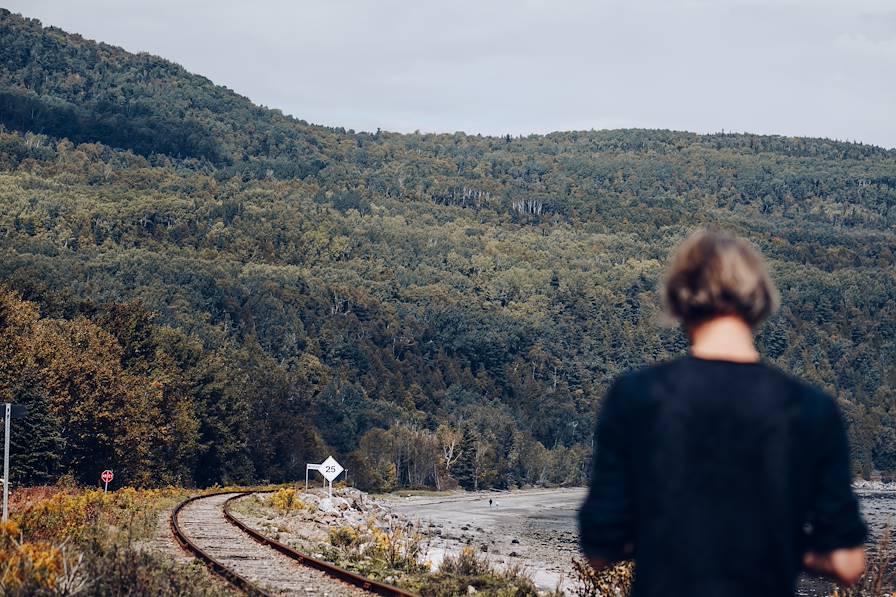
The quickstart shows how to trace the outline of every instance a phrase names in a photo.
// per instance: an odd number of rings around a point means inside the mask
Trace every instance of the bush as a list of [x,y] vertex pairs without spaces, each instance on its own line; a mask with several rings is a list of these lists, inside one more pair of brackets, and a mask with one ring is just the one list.
[[55,588],[66,568],[63,562],[64,555],[61,549],[45,541],[31,542],[21,542],[21,531],[17,522],[11,521],[0,527],[0,587],[4,595],[13,594],[39,594]]
[[384,528],[372,523],[353,527],[341,527],[330,530],[329,537],[330,547],[324,549],[328,559],[364,575],[379,579],[407,574],[415,574],[428,571],[429,565],[420,561],[426,552],[425,537],[417,526],[410,526],[397,525]]
[[201,567],[180,566],[134,548],[132,540],[147,536],[156,528],[158,511],[164,500],[177,496],[177,490],[153,491],[125,489],[110,493],[66,487],[19,489],[14,495],[16,517],[5,525],[0,525],[0,594],[11,597],[38,596],[58,597],[74,595],[108,596],[145,595],[200,597],[223,594],[223,589],[206,576]]
[[15,518],[24,537],[29,541],[65,539],[69,541],[85,540],[91,531],[99,528],[110,531],[126,530],[130,538],[146,535],[156,524],[157,501],[165,492],[158,490],[139,490],[127,488],[114,492],[105,493],[99,490],[61,489],[49,491],[45,488],[38,488],[33,494],[16,496],[18,514]]
[[459,554],[446,556],[438,572],[416,578],[406,583],[407,587],[419,593],[423,597],[451,597],[473,592],[482,597],[536,597],[539,593],[530,576],[521,567],[494,568],[485,557],[479,555],[473,548],[465,548]]
[[93,543],[85,552],[82,575],[87,594],[99,597],[127,595],[150,595],[168,597],[182,596],[187,597],[204,597],[224,594],[224,590],[211,582],[204,576],[201,566],[185,566],[162,560],[156,555],[118,545],[108,547]]
[[474,549],[468,547],[463,549],[456,556],[449,555],[445,557],[440,568],[440,571],[447,574],[454,574],[464,576],[475,576],[487,574],[491,571],[491,567],[487,559],[478,555]]
[[356,530],[350,527],[340,527],[329,530],[329,538],[330,544],[336,547],[348,547],[356,544],[360,536]]
[[268,500],[270,505],[276,509],[284,513],[288,513],[295,510],[299,510],[305,508],[306,504],[299,499],[295,489],[291,488],[282,488],[272,494]]
[[607,596],[622,597],[629,595],[634,575],[634,564],[630,561],[622,562],[596,572],[585,560],[573,559],[574,581],[574,592],[579,597],[603,597]]

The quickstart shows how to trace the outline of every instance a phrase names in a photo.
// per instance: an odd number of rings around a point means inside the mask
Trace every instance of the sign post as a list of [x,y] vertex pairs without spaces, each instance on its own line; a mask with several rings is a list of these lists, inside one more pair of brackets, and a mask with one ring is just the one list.
[[19,418],[24,417],[27,413],[27,406],[7,403],[5,404],[4,431],[4,445],[3,484],[3,492],[2,523],[8,522],[8,499],[9,477],[9,459],[10,437],[10,422],[13,417]]
[[322,464],[306,464],[306,491],[308,487],[308,476],[310,470],[318,470],[323,476],[328,485],[328,495],[332,499],[332,481],[338,477],[345,469],[330,455]]
[[316,470],[321,471],[321,464],[306,464],[306,476],[305,487],[306,491],[308,490],[309,480],[309,470]]
[[321,464],[321,472],[328,482],[328,494],[331,499],[332,497],[332,481],[341,474],[344,469],[331,455]]
[[103,471],[101,475],[101,480],[105,483],[104,493],[108,492],[108,484],[114,479],[114,475],[112,470],[107,469]]
[[10,435],[11,403],[5,403],[5,410],[4,435],[4,459],[3,482],[3,503],[2,520],[4,524],[8,521],[8,498],[9,476],[9,457]]

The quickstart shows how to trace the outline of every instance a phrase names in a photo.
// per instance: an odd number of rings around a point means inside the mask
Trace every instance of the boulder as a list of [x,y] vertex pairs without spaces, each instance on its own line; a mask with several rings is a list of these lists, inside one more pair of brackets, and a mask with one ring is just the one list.
[[331,501],[334,507],[338,510],[343,511],[348,510],[350,507],[349,501],[344,498],[340,497],[332,497]]
[[342,516],[345,522],[353,526],[358,526],[364,524],[364,517],[360,514],[352,510],[347,510],[343,512]]
[[355,488],[345,488],[339,491],[339,495],[346,498],[350,500],[356,500],[363,501],[363,492]]
[[337,509],[333,502],[330,498],[321,499],[317,505],[318,510],[325,513],[336,513]]
[[321,498],[313,494],[307,493],[303,493],[298,496],[303,503],[311,505],[316,507],[321,502]]

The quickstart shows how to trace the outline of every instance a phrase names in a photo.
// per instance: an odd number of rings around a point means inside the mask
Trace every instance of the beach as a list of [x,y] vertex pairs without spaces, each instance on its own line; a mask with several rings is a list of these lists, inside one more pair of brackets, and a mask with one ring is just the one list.
[[[531,571],[534,580],[539,587],[548,590],[569,583],[572,558],[579,555],[576,513],[586,494],[585,488],[559,488],[555,489],[528,489],[505,492],[449,492],[441,494],[381,497],[396,512],[409,519],[420,521],[430,537],[429,560],[436,564],[448,553],[453,553],[467,546],[487,554],[494,563],[502,565],[521,565]],[[863,514],[874,536],[878,536],[896,518],[896,492],[893,488],[857,489]],[[807,597],[826,596],[829,584],[817,579],[803,578],[797,594]]]

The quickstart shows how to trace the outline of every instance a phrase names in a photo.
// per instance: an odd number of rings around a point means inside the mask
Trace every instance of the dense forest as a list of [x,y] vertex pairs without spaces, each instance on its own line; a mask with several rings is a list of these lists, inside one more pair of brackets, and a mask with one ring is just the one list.
[[757,336],[766,358],[819,385],[839,399],[849,421],[857,474],[896,473],[896,151],[823,139],[645,130],[586,131],[524,136],[370,133],[316,126],[266,108],[158,57],[124,51],[0,10],[0,392],[4,401],[29,404],[32,415],[13,424],[13,483],[37,484],[68,476],[93,484],[102,468],[112,468],[123,485],[277,482],[303,478],[306,464],[333,454],[350,470],[350,481],[371,489],[417,486],[505,487],[526,484],[580,484],[587,480],[596,408],[610,380],[623,370],[683,354],[686,339],[661,323],[657,286],[668,251],[695,226],[720,226],[748,236],[768,255],[784,306]]

